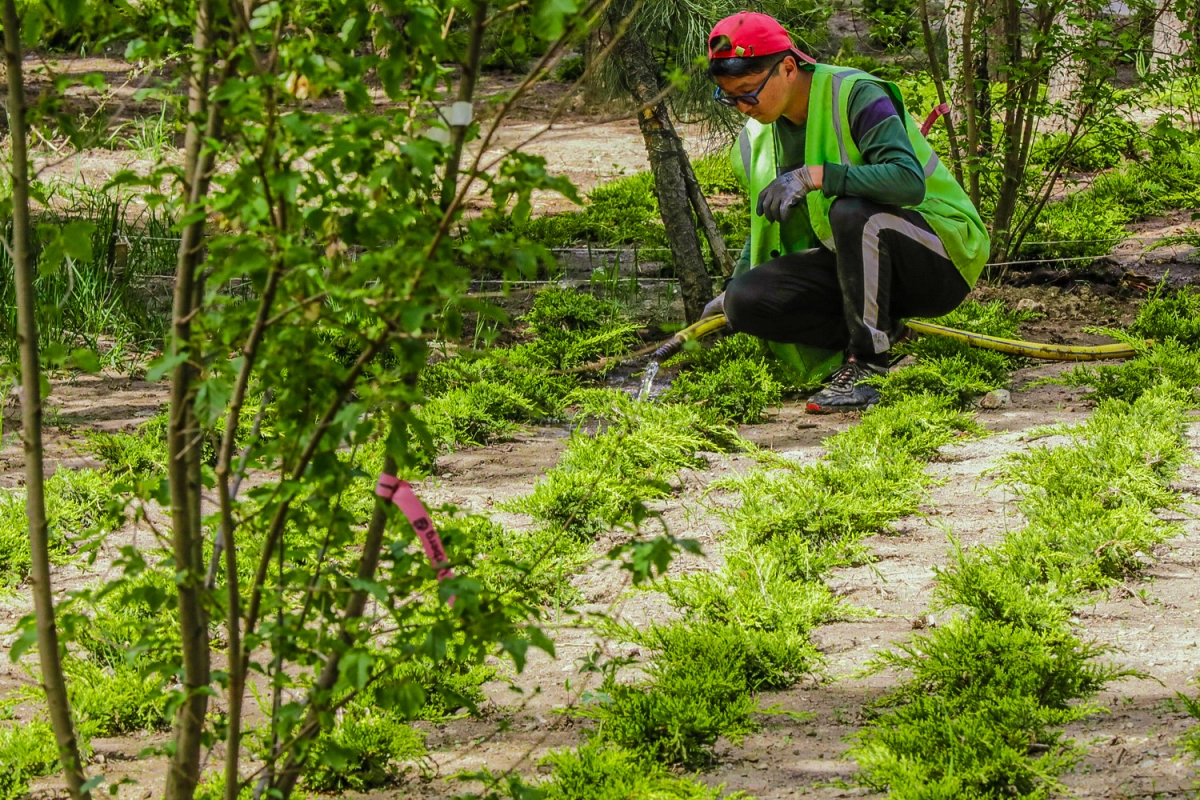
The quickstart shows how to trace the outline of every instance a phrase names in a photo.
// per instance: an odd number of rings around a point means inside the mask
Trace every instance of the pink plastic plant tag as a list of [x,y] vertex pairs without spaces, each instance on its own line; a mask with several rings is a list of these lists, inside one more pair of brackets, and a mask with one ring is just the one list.
[[923,136],[927,135],[939,117],[950,112],[950,106],[946,103],[942,103],[933,109],[921,126],[920,131]]
[[[444,566],[448,561],[443,544],[424,505],[416,495],[407,481],[403,481],[392,475],[384,474],[379,478],[375,491],[376,495],[395,504],[404,514],[421,540],[425,552],[432,566],[438,570],[438,581],[455,577],[451,568]],[[452,606],[455,598],[451,596],[447,603]]]

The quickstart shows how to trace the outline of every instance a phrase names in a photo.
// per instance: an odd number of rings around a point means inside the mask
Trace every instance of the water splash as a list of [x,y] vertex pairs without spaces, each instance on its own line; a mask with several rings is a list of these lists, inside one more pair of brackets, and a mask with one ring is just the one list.
[[649,399],[652,387],[659,370],[659,361],[651,361],[645,371],[640,389],[636,399],[640,402]]

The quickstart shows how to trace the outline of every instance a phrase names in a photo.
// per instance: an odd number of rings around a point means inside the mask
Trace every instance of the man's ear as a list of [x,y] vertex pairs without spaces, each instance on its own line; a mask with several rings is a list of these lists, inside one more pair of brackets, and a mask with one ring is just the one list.
[[780,66],[783,75],[788,82],[795,80],[799,72],[799,68],[795,59],[789,56],[784,59]]

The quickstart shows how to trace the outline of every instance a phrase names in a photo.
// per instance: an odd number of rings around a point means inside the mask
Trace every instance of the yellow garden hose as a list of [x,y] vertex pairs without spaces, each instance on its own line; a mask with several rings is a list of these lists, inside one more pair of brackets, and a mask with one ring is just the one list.
[[[1062,345],[1020,341],[959,330],[928,322],[910,320],[906,326],[915,333],[951,338],[977,348],[992,350],[1012,355],[1044,360],[1065,361],[1086,361],[1134,358],[1137,354],[1133,347],[1123,343],[1089,346]],[[651,358],[662,360],[679,351],[687,341],[700,339],[726,327],[726,316],[716,315],[704,319],[678,332],[654,351]]]
[[1122,343],[1088,346],[1063,345],[1021,341],[959,330],[928,322],[909,320],[906,326],[915,333],[947,337],[978,348],[992,350],[1011,355],[1043,360],[1064,361],[1090,361],[1108,359],[1126,359],[1135,357],[1137,353],[1132,346]]

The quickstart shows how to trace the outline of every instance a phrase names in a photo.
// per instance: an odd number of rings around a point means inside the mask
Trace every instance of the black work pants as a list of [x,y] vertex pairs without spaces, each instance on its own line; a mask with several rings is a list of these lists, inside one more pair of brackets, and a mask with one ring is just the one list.
[[732,329],[772,341],[843,350],[863,361],[882,363],[893,342],[901,333],[903,318],[938,316],[957,308],[970,288],[947,255],[944,245],[917,211],[878,204],[862,198],[846,197],[834,201],[829,214],[837,254],[821,247],[786,255],[760,265],[732,279],[725,292],[724,309]]

